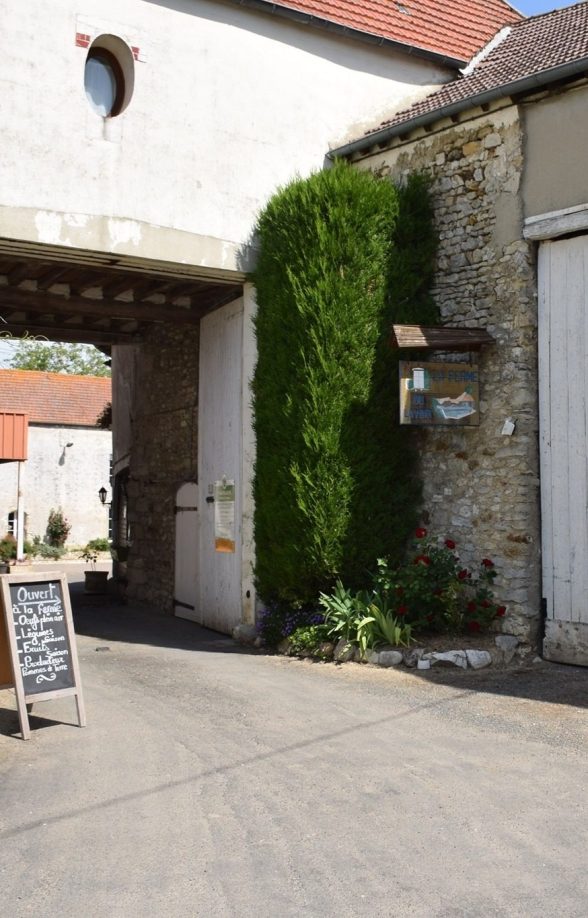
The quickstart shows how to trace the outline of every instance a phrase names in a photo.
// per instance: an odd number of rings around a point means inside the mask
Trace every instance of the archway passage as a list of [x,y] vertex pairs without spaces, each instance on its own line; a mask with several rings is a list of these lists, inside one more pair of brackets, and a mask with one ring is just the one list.
[[[241,323],[230,356],[212,340],[215,360],[207,356],[203,393],[200,365],[203,352],[212,348],[210,333],[201,345],[201,321],[233,309],[241,322],[245,274],[127,256],[0,240],[0,331],[15,337],[42,336],[57,342],[81,342],[95,345],[113,358],[113,454],[109,498],[112,502],[112,538],[118,575],[128,586],[129,597],[173,613],[175,551],[175,496],[181,481],[196,481],[205,471],[207,484],[225,477],[239,483],[242,461],[240,401],[248,396],[247,383],[241,379]],[[231,597],[236,597],[234,615],[239,621],[241,588],[241,544],[238,539],[234,556],[214,554],[209,568],[230,568],[234,576]],[[232,450],[229,458],[216,445],[224,426],[230,427]],[[221,396],[230,387],[232,411],[228,412]],[[249,580],[243,590],[251,605],[252,587]],[[207,413],[201,401],[216,396]],[[206,456],[211,467],[201,467]]]

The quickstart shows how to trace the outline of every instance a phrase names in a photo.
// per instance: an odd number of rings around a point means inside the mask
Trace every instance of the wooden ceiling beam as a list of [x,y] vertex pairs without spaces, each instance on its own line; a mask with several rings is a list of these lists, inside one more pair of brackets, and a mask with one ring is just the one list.
[[[102,272],[96,272],[96,274],[88,276],[87,272],[79,268],[81,275],[80,280],[76,281],[75,280],[70,283],[70,289],[77,294],[80,294],[89,289],[96,288],[100,288],[111,279],[111,275],[106,275]],[[70,266],[75,270],[76,266]]]
[[25,309],[37,314],[93,316],[99,318],[122,319],[135,319],[142,322],[169,323],[179,325],[192,325],[198,323],[198,315],[187,309],[163,305],[130,303],[113,300],[97,300],[75,296],[66,297],[54,294],[25,291],[8,287],[0,287],[0,308],[7,307],[11,309]]
[[[7,280],[10,285],[17,285],[24,280],[30,277],[34,269],[29,262],[20,262],[7,274]],[[35,268],[38,267],[36,264]]]
[[68,266],[58,265],[44,272],[36,278],[37,290],[44,291],[48,289],[52,284],[56,283],[59,278],[63,277],[69,270]]
[[227,304],[238,298],[242,293],[242,285],[235,285],[231,287],[218,287],[207,294],[203,295],[196,295],[193,299],[193,308],[197,310],[200,315]]
[[115,331],[93,331],[89,329],[77,329],[41,324],[37,326],[32,323],[9,323],[2,326],[2,331],[16,338],[32,337],[37,336],[52,341],[78,343],[85,343],[99,345],[129,344],[138,343],[141,337],[139,332],[131,334]]

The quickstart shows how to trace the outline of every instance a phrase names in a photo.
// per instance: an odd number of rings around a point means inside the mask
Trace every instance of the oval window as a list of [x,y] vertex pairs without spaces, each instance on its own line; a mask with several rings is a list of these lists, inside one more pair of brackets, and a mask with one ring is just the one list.
[[101,47],[90,51],[86,61],[84,82],[87,99],[95,112],[102,117],[113,117],[120,113],[124,96],[124,79],[122,70],[114,55]]

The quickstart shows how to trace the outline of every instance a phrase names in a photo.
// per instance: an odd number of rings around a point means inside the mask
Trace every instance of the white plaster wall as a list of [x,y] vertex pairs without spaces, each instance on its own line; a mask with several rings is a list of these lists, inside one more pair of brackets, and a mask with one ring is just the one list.
[[[110,500],[109,466],[113,440],[109,431],[70,427],[39,427],[31,425],[29,429],[29,458],[23,465],[21,484],[25,512],[27,516],[27,538],[32,539],[35,535],[44,536],[50,510],[60,508],[73,526],[67,540],[70,545],[83,545],[92,538],[108,536],[108,508],[100,504],[98,493],[101,486],[106,486]],[[7,529],[9,512],[16,509],[17,481],[17,463],[0,463],[0,525],[3,534]]]
[[[230,270],[240,267],[239,250],[250,235],[258,209],[281,183],[322,166],[325,152],[447,79],[448,74],[434,64],[229,4],[199,0],[62,0],[58,2],[0,0],[0,76],[2,151],[0,178],[0,236],[202,265]],[[75,45],[76,31],[91,34],[114,33],[139,49],[133,99],[121,115],[105,122],[88,107],[83,85],[86,50]]]
[[586,116],[588,89],[583,86],[522,106],[526,136],[526,154],[523,181],[523,194],[525,217],[539,215],[588,203],[588,186],[586,171],[585,151],[588,145],[588,120]]

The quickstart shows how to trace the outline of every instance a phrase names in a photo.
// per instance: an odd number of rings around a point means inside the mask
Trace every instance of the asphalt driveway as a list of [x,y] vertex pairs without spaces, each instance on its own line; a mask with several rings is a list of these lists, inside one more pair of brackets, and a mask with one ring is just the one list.
[[588,670],[540,664],[527,671],[422,675],[353,665],[316,664],[240,651],[230,640],[187,623],[131,607],[82,605],[75,614],[88,728],[76,728],[72,698],[36,704],[30,742],[20,741],[13,695],[0,691],[0,912],[8,917],[109,918],[113,916],[270,916],[461,916],[585,916],[588,912]]

